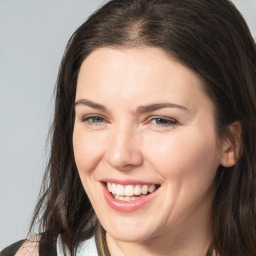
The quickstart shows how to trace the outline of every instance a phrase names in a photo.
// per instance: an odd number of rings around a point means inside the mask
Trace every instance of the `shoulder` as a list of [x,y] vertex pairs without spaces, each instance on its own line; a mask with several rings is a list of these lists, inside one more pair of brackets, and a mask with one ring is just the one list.
[[33,237],[35,238],[30,238],[24,241],[24,242],[15,255],[16,256],[39,256],[39,243],[40,237]]
[[16,254],[16,253],[25,241],[26,240],[21,240],[17,242],[10,245],[4,249],[0,252],[0,256],[12,256]]
[[39,256],[39,252],[38,247],[39,242],[38,238],[30,238],[32,239],[22,240],[21,240],[7,247],[2,251],[1,250],[0,256],[28,256],[26,255],[35,256]]
[[51,239],[44,233],[41,234],[28,239],[19,241],[11,245],[6,248],[1,252],[0,251],[0,256],[52,256],[57,256],[56,247],[56,242],[55,242]]

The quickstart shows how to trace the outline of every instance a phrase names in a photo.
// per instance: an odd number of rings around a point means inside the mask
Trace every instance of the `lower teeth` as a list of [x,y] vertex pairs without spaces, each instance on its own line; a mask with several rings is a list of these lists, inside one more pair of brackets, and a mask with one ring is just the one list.
[[136,197],[132,196],[133,197],[127,196],[125,197],[116,195],[112,195],[115,199],[123,201],[131,201],[147,196],[145,195],[141,195]]

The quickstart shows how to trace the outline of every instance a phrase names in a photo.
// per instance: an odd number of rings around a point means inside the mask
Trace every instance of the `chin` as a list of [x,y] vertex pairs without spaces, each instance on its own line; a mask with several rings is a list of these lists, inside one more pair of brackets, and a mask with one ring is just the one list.
[[135,233],[136,232],[129,233],[131,232],[116,232],[112,230],[111,229],[109,233],[107,230],[107,233],[116,240],[118,240],[124,242],[141,242],[149,240],[152,237],[147,234],[139,232]]
[[[127,222],[123,221],[125,222],[118,221],[120,222],[114,221],[116,222],[112,225],[107,225],[105,229],[108,234],[115,239],[125,242],[137,242],[146,241],[150,239],[154,236],[155,230],[154,226],[152,226],[152,223],[148,223],[148,225],[143,225],[135,223]],[[146,224],[145,221],[144,224]]]

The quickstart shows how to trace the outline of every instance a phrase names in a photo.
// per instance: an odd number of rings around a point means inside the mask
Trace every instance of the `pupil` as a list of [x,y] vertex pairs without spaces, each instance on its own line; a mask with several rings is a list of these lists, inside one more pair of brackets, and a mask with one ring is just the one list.
[[100,117],[95,117],[95,121],[98,122],[102,121],[102,118]]
[[158,123],[156,124],[167,124],[167,120],[161,118],[157,118],[156,122]]

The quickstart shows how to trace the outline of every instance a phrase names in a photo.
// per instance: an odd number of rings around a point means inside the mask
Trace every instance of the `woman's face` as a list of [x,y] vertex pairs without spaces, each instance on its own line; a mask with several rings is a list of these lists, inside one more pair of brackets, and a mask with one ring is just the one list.
[[207,217],[215,188],[213,184],[216,172],[221,160],[221,155],[217,147],[218,140],[215,128],[214,105],[203,89],[203,83],[199,76],[178,62],[172,59],[158,48],[144,48],[124,49],[102,48],[96,50],[89,55],[82,64],[78,78],[76,97],[76,113],[73,137],[73,143],[75,159],[81,180],[85,190],[101,223],[109,235],[123,241],[145,241],[165,235],[186,236],[187,231],[202,232],[207,230],[208,221]]

